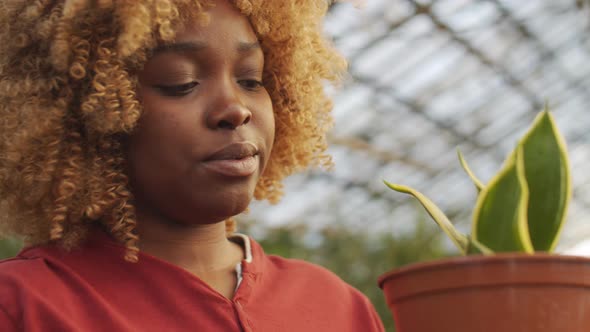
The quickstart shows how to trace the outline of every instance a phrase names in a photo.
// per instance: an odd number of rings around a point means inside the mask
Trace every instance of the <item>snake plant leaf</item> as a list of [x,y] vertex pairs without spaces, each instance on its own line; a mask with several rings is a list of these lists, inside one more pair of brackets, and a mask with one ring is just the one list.
[[571,181],[565,141],[556,127],[555,122],[547,107],[537,116],[530,129],[525,135],[520,143],[523,148],[524,166],[526,178],[530,194],[528,206],[528,226],[532,243],[535,250],[540,251],[552,251],[556,245],[560,233],[564,223],[571,194]]
[[460,163],[462,167],[472,181],[476,188],[479,194],[481,191],[484,187],[483,183],[479,180],[471,170],[459,149],[457,149],[457,152]]
[[476,254],[491,255],[495,253],[490,249],[476,240],[472,239],[474,238],[469,238],[469,241],[467,251],[467,255]]
[[439,226],[455,244],[463,254],[466,254],[468,249],[469,240],[466,235],[463,234],[456,230],[456,229],[443,212],[428,198],[418,191],[405,185],[394,184],[384,181],[385,184],[391,189],[395,191],[411,195],[413,196],[420,202],[427,212]]
[[473,217],[472,238],[495,252],[533,252],[533,247],[529,236],[527,219],[528,188],[525,178],[522,146],[518,146],[515,153],[510,156],[500,171],[482,191],[478,197]]

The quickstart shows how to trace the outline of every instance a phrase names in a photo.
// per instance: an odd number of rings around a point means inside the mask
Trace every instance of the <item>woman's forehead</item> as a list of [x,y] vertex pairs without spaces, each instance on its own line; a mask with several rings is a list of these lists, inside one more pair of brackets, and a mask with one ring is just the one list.
[[261,51],[261,47],[257,37],[247,17],[226,1],[221,1],[219,4],[205,12],[208,17],[206,24],[193,20],[188,21],[181,25],[172,40],[162,42],[149,52],[153,55],[163,52],[182,53],[196,53],[207,50],[211,48],[222,49],[223,51],[241,54],[249,54],[253,52]]

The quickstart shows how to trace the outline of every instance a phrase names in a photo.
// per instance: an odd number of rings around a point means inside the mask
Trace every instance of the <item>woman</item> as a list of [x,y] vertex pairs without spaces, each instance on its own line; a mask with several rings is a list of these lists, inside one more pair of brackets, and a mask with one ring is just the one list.
[[180,1],[42,0],[2,2],[0,25],[9,27],[0,33],[0,192],[3,232],[24,237],[28,245],[16,258],[0,262],[0,331],[380,331],[384,330],[369,300],[328,271],[304,262],[265,255],[259,245],[248,237],[233,233],[232,217],[244,211],[253,197],[277,201],[281,195],[281,180],[294,171],[312,164],[326,164],[324,134],[330,123],[330,104],[322,92],[323,80],[336,80],[344,67],[343,62],[321,37],[320,21],[328,6],[321,0],[291,2],[252,0]]

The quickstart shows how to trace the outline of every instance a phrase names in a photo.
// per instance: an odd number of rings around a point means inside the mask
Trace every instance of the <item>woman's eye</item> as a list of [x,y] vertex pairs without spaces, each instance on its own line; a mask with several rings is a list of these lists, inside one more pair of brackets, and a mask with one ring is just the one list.
[[187,95],[194,90],[194,88],[199,84],[196,82],[189,82],[191,83],[187,83],[178,85],[156,85],[155,87],[162,92],[165,96],[179,97]]
[[245,79],[247,80],[242,80],[238,81],[239,84],[246,89],[249,90],[255,91],[262,87],[263,87],[263,83],[260,81],[252,79]]

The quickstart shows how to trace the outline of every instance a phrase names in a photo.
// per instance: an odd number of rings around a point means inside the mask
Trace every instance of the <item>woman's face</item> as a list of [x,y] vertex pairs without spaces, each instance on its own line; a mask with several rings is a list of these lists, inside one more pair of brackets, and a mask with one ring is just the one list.
[[254,190],[269,158],[274,138],[274,118],[270,97],[261,83],[264,61],[264,55],[248,20],[225,0],[218,0],[210,11],[210,23],[204,27],[196,23],[187,25],[185,30],[179,31],[174,42],[157,48],[139,75],[139,95],[144,111],[137,128],[131,138],[129,148],[129,172],[138,212],[154,214],[176,223],[187,224],[198,224],[218,222],[243,211],[252,199]]

